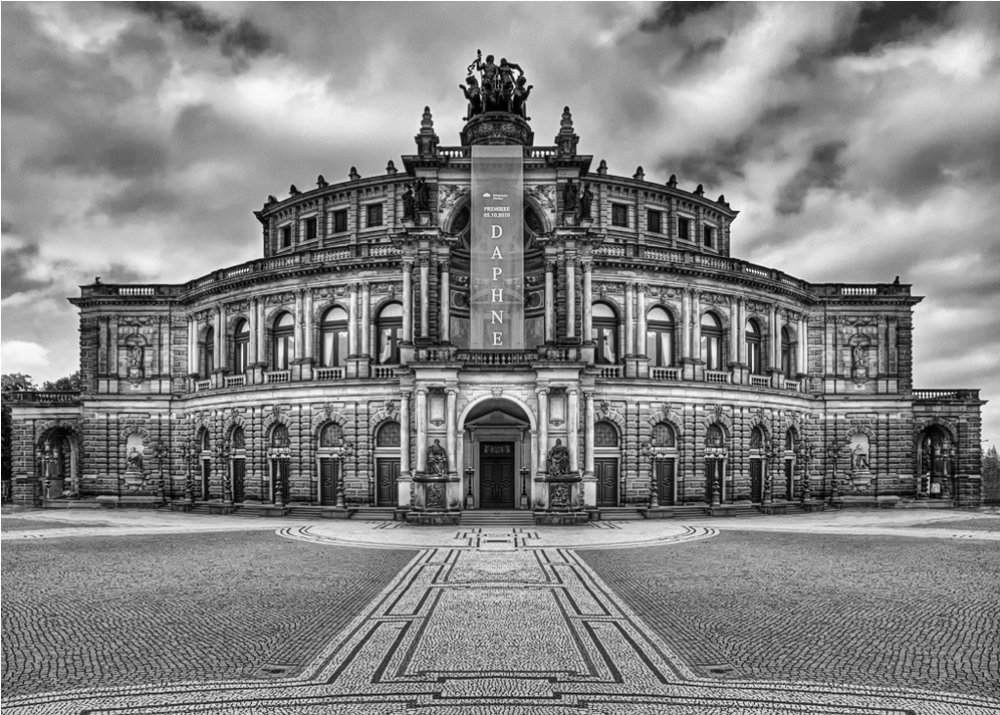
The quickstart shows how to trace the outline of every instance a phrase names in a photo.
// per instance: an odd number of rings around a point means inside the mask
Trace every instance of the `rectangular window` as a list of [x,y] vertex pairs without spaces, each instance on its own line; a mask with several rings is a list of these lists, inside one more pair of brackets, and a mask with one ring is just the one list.
[[318,234],[317,229],[317,217],[311,217],[306,219],[305,220],[305,240],[309,240],[316,239]]
[[661,218],[661,212],[652,210],[647,210],[647,231],[654,233],[662,233]]
[[683,217],[678,217],[678,238],[685,240],[690,240],[690,228],[691,224],[690,219]]
[[333,233],[340,233],[348,231],[348,213],[346,209],[333,211]]
[[612,226],[628,227],[628,206],[623,204],[612,204]]
[[281,248],[287,248],[291,246],[292,238],[292,229],[291,224],[280,228],[280,232]]
[[704,226],[704,243],[705,247],[709,248],[713,248],[715,245],[716,228],[709,226]]
[[371,204],[366,207],[367,217],[367,221],[366,226],[369,227],[382,226],[382,204]]

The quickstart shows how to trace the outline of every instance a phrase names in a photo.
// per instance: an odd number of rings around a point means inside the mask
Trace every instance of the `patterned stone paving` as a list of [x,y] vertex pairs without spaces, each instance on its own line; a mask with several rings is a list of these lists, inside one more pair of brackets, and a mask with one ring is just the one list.
[[961,715],[1000,713],[1000,699],[916,688],[863,686],[852,682],[848,673],[837,683],[784,679],[704,676],[702,664],[688,663],[581,558],[580,549],[668,550],[679,544],[697,544],[719,532],[702,525],[628,523],[617,529],[387,529],[375,524],[286,526],[278,531],[284,537],[338,549],[347,543],[389,549],[403,542],[420,551],[298,674],[283,679],[169,683],[46,693],[5,698],[5,713],[152,714],[186,712],[211,713],[512,713],[664,713],[680,715],[715,713],[866,715],[942,713]]

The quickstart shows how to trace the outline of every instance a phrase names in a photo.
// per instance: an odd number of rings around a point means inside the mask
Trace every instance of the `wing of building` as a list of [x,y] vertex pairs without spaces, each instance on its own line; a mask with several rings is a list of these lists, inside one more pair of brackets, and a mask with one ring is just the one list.
[[80,309],[81,393],[14,393],[14,498],[54,506],[141,506],[282,514],[294,510],[337,516],[380,512],[422,523],[452,523],[472,509],[519,509],[539,523],[572,523],[630,511],[651,517],[706,511],[714,514],[916,502],[977,505],[980,493],[980,401],[977,389],[923,390],[912,386],[913,306],[920,301],[905,284],[814,283],[730,256],[734,210],[723,198],[645,180],[641,167],[632,177],[618,177],[580,152],[568,107],[552,143],[537,145],[526,115],[525,83],[487,72],[467,90],[469,114],[458,145],[442,146],[425,109],[413,153],[381,175],[326,183],[267,202],[256,214],[262,228],[262,259],[212,270],[181,285],[86,285],[71,302]]

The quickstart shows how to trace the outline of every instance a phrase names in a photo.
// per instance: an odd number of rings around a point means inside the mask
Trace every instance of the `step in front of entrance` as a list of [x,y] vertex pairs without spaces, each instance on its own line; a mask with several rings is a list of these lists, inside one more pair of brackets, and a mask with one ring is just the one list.
[[534,526],[534,515],[532,511],[526,510],[468,510],[462,512],[460,525],[464,527],[517,526]]

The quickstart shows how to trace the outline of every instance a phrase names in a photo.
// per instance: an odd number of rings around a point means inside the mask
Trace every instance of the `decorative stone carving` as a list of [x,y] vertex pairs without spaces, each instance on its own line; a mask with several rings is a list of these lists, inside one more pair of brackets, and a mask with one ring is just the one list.
[[544,211],[549,213],[554,212],[556,208],[555,195],[555,186],[551,184],[540,184],[538,185],[529,185],[525,187],[525,193]]
[[446,507],[446,488],[444,483],[440,482],[427,483],[425,490],[426,496],[425,507],[429,510],[444,510]]
[[571,508],[571,489],[569,484],[563,483],[558,483],[550,485],[550,506],[554,508]]
[[452,184],[438,184],[438,211],[440,218],[440,223],[444,224],[444,219],[452,209],[468,195],[470,190],[468,186]]

